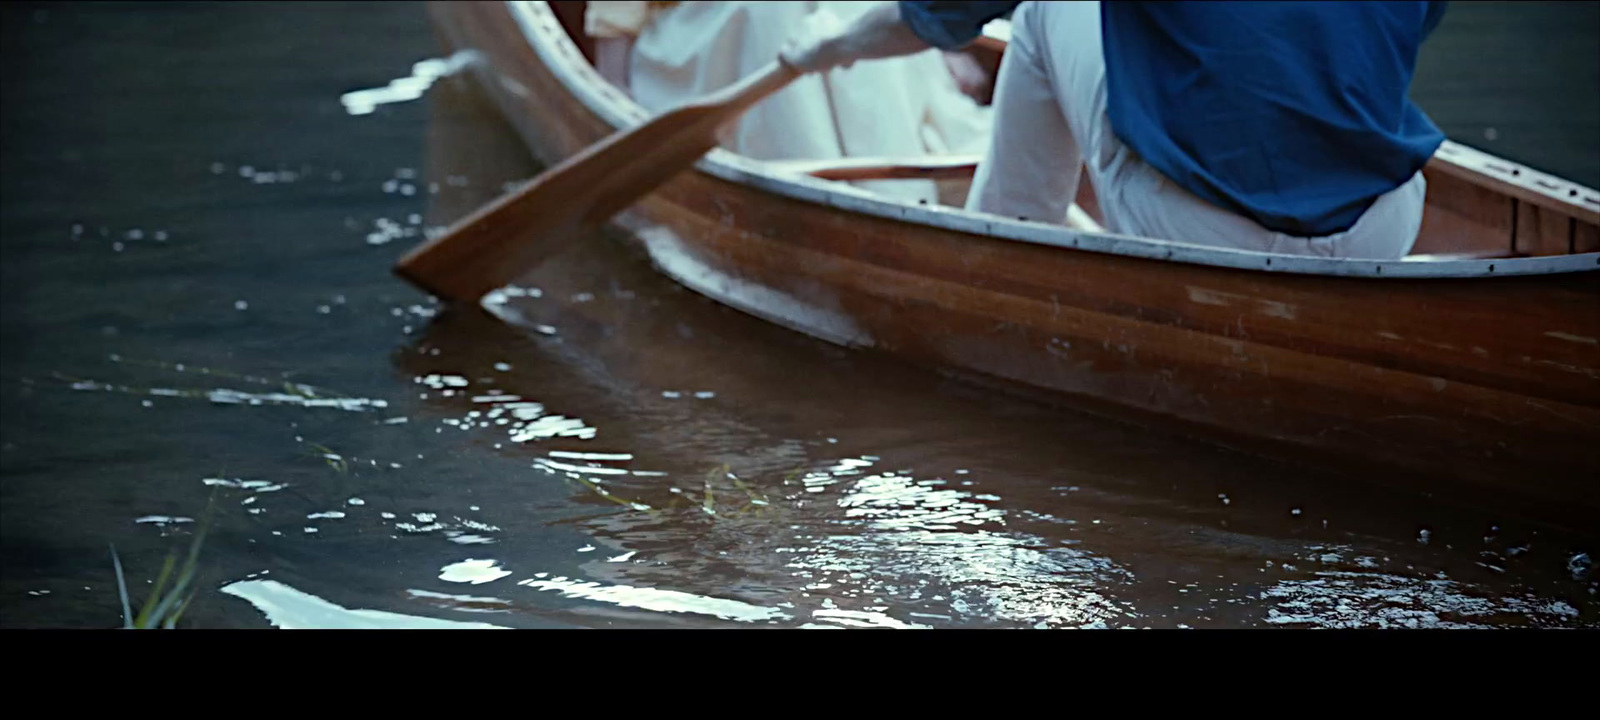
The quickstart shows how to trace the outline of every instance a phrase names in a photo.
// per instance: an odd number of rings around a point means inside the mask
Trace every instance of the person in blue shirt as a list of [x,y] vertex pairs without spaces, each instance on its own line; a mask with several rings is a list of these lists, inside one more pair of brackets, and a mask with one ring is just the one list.
[[1085,169],[1111,232],[1262,252],[1389,260],[1408,254],[1421,224],[1426,187],[1421,171],[1445,137],[1407,95],[1419,47],[1441,20],[1446,2],[989,2],[907,1],[884,4],[834,35],[792,37],[781,57],[797,69],[812,71],[927,49],[959,49],[976,39],[987,22],[1014,10],[1010,43],[997,80],[993,141],[975,177],[967,209],[1043,222],[1063,222]]

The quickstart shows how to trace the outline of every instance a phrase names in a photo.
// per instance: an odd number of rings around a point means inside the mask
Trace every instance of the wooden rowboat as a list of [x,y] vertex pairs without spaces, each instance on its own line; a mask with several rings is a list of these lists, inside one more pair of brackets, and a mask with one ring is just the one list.
[[[1429,203],[1415,255],[1400,261],[1341,260],[1232,251],[894,202],[827,178],[861,177],[879,162],[857,160],[830,168],[753,161],[718,149],[618,217],[662,273],[719,302],[833,343],[882,351],[1011,389],[1138,417],[1158,417],[1221,441],[1286,450],[1297,457],[1343,459],[1463,486],[1498,488],[1569,507],[1600,508],[1600,193],[1451,142],[1428,165]],[[429,10],[450,49],[476,52],[472,71],[539,160],[553,164],[648,115],[598,76],[552,6],[544,2],[438,3]],[[971,161],[942,159],[899,176],[947,177],[971,172]],[[1078,205],[1094,215],[1093,191],[1085,181]]]

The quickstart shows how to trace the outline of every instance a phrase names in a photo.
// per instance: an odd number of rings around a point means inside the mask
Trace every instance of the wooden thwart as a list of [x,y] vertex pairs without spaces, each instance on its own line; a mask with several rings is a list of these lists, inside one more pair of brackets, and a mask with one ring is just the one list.
[[848,181],[907,179],[970,179],[983,156],[975,154],[912,159],[882,157],[848,158],[824,160],[802,160],[770,161],[766,163],[777,171],[809,175],[825,180]]
[[[767,165],[780,172],[807,175],[821,179],[846,182],[880,180],[922,179],[927,180],[970,180],[983,156],[975,153],[940,157],[901,159],[878,157],[837,159],[813,161],[809,160],[769,161]],[[1078,203],[1069,208],[1065,222],[1068,227],[1087,232],[1106,232],[1104,228]]]

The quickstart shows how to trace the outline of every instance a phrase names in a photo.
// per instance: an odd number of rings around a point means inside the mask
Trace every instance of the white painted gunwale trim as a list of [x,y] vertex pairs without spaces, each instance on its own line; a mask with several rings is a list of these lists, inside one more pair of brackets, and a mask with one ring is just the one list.
[[[939,206],[912,205],[887,199],[843,183],[780,172],[767,164],[716,148],[695,164],[697,171],[777,195],[865,215],[991,237],[1083,251],[1219,267],[1305,275],[1374,278],[1481,278],[1582,272],[1600,270],[1600,252],[1558,256],[1432,261],[1379,261],[1309,257],[1236,250],[1106,233],[1088,233],[1057,225],[1022,221]],[[509,9],[534,51],[566,89],[592,111],[619,130],[647,121],[649,113],[602,79],[584,59],[551,10],[543,0],[508,0]]]

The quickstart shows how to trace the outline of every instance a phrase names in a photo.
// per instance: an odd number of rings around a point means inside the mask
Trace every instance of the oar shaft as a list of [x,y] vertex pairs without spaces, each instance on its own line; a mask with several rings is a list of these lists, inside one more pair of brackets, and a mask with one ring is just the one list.
[[780,90],[802,74],[780,60],[770,63],[762,69],[732,85],[709,95],[697,103],[707,105],[720,105],[734,116],[756,103]]

